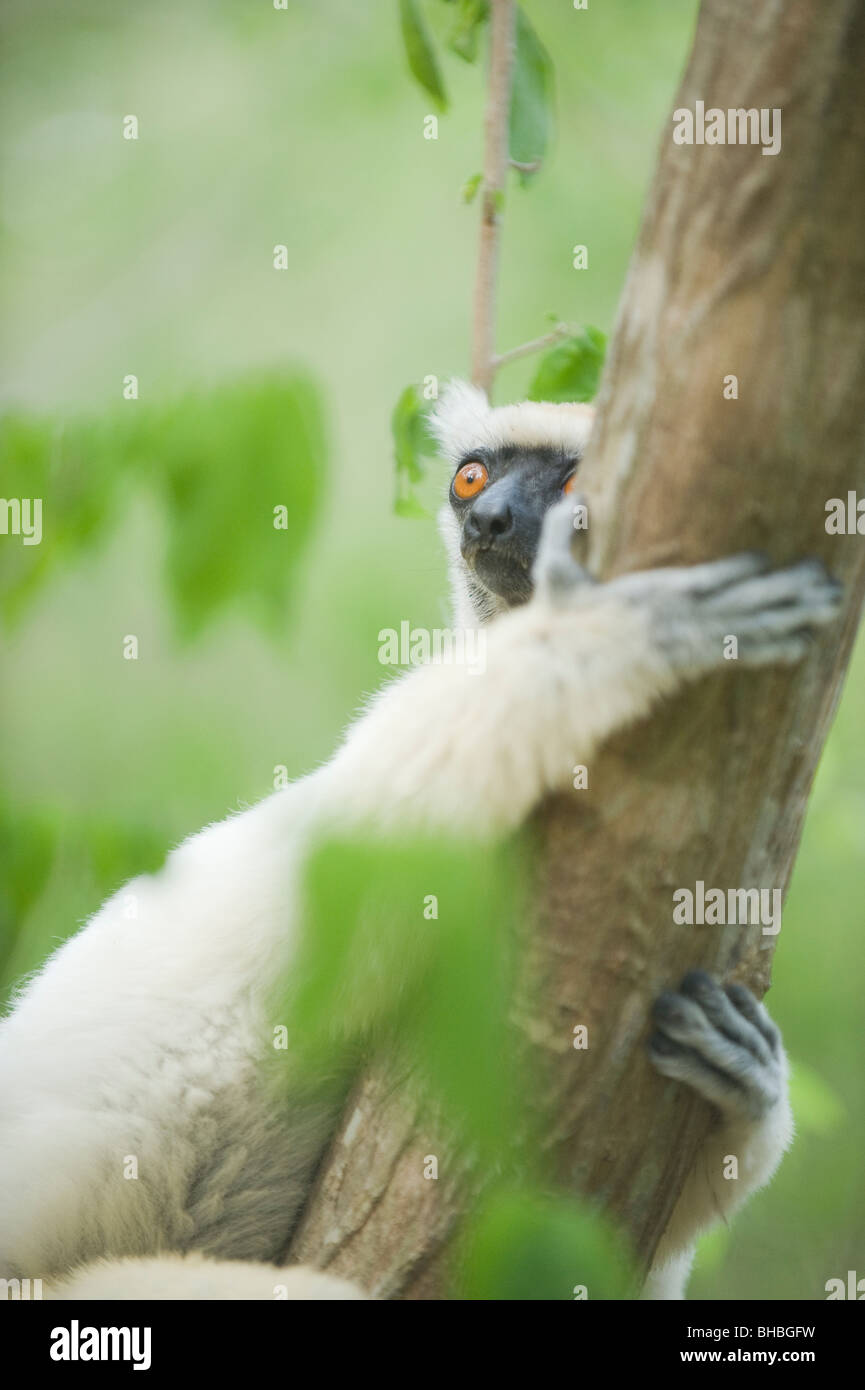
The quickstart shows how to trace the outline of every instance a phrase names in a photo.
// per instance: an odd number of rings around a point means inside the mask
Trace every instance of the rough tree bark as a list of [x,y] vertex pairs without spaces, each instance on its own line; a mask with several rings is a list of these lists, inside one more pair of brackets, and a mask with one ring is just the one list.
[[[681,927],[672,922],[672,892],[686,886],[787,888],[810,782],[836,704],[865,590],[865,538],[828,536],[824,524],[827,499],[865,493],[865,185],[865,8],[856,0],[705,0],[676,107],[781,108],[783,150],[771,157],[754,146],[676,146],[667,126],[601,393],[597,429],[580,483],[590,499],[590,565],[600,575],[662,564],[691,562],[746,548],[765,549],[777,564],[818,553],[847,586],[845,615],[796,672],[729,672],[696,688],[604,751],[589,769],[590,790],[555,799],[538,813],[543,845],[532,951],[543,999],[520,1024],[543,1063],[546,1087],[539,1095],[554,1165],[563,1184],[599,1197],[647,1264],[711,1118],[703,1103],[652,1073],[642,1050],[651,999],[695,963],[764,990],[774,941],[754,926]],[[443,1265],[466,1189],[460,1175],[430,1183],[422,1178],[422,1157],[432,1145],[404,1097],[373,1069],[358,1086],[295,1241],[291,1254],[352,1276],[383,1297],[441,1297]],[[574,1023],[589,1025],[590,1050],[578,1053],[571,1045]],[[724,399],[723,377],[737,375],[739,399]]]

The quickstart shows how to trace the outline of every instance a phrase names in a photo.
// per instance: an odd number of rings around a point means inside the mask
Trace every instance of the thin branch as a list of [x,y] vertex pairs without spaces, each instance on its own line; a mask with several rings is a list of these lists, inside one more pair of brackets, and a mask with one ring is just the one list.
[[472,381],[489,394],[495,370],[496,287],[499,255],[501,208],[508,169],[508,125],[515,50],[515,0],[490,0],[490,69],[484,127],[483,187],[480,234],[474,297],[472,359]]
[[577,332],[567,324],[561,323],[548,333],[533,340],[529,341],[493,358],[493,367],[496,371],[502,366],[542,350]]

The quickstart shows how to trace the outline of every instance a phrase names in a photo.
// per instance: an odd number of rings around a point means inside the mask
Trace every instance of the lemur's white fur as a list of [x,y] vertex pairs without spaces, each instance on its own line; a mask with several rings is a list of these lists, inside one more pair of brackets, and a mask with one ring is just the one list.
[[505,446],[530,447],[543,444],[581,455],[586,445],[593,422],[593,406],[579,403],[560,404],[528,401],[492,409],[482,391],[466,382],[456,381],[449,384],[431,423],[444,457],[453,465],[477,449],[494,450]]
[[[757,665],[802,656],[802,628],[829,619],[838,605],[823,576],[807,565],[766,577],[748,556],[685,570],[656,571],[594,586],[570,559],[571,515],[565,504],[547,515],[532,601],[498,618],[489,628],[483,674],[444,664],[417,669],[389,684],[360,717],[329,764],[263,802],[191,837],[172,853],[160,873],[139,877],[117,894],[24,986],[0,1032],[0,1276],[65,1281],[78,1266],[108,1258],[60,1284],[58,1297],[109,1297],[256,1297],[249,1289],[290,1283],[289,1297],[347,1297],[344,1283],[313,1272],[276,1270],[335,1116],[306,1096],[276,1104],[266,1082],[273,1023],[266,1002],[274,976],[289,962],[297,939],[297,887],[302,857],[317,831],[364,826],[387,832],[427,828],[486,838],[514,830],[546,792],[561,787],[609,733],[641,717],[685,682],[719,666],[723,635],[738,631],[741,662]],[[782,1057],[769,1084],[778,1086],[757,1117],[742,1114],[740,1092],[715,1096],[723,1116],[675,1211],[646,1291],[653,1297],[681,1297],[695,1234],[769,1178],[791,1136]],[[452,459],[483,442],[584,446],[591,418],[589,409],[528,404],[492,409],[478,392],[460,385],[443,398],[436,417],[443,449]],[[709,1026],[696,1012],[673,1021],[693,1040]],[[739,1181],[723,1181],[720,1156],[733,1152],[739,1159]],[[199,1252],[194,1261],[128,1262],[171,1252]],[[707,1090],[672,1057],[665,1069]],[[465,719],[466,700],[485,709],[484,721]],[[198,1257],[269,1264],[207,1266]],[[128,1155],[137,1161],[137,1179],[123,1175]],[[751,1064],[738,1057],[728,1064],[745,1073]],[[450,543],[458,584],[461,561]]]
[[168,1256],[96,1261],[73,1274],[70,1279],[57,1281],[44,1289],[43,1298],[58,1300],[80,1299],[89,1300],[118,1299],[155,1300],[257,1300],[287,1300],[326,1301],[367,1300],[368,1296],[357,1285],[304,1266],[281,1267],[248,1261],[214,1260],[191,1253],[187,1256]]

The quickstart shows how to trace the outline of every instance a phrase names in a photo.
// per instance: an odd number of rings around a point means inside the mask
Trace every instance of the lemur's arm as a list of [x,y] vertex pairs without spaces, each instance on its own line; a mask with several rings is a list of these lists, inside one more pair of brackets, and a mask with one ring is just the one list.
[[568,501],[548,512],[535,572],[536,590],[530,603],[500,618],[486,630],[486,667],[477,674],[462,666],[427,666],[388,687],[350,732],[345,744],[325,771],[327,813],[393,830],[419,828],[487,836],[515,828],[547,791],[568,782],[575,762],[584,762],[605,737],[649,712],[658,699],[723,664],[723,637],[736,633],[741,664],[752,666],[799,660],[807,647],[807,630],[836,616],[839,592],[817,561],[767,575],[761,558],[746,554],[690,568],[646,571],[602,584],[593,583],[571,557],[572,507]]

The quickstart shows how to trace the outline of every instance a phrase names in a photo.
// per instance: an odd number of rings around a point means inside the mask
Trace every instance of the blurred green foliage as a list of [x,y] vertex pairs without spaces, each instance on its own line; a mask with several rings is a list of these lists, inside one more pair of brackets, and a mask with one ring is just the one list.
[[620,1299],[633,1296],[634,1280],[627,1253],[617,1237],[597,1214],[573,1201],[529,1192],[523,1187],[515,1192],[502,1185],[480,1205],[465,1233],[461,1258],[460,1296],[475,1300],[573,1300]]
[[511,1034],[507,1024],[512,942],[521,900],[520,876],[513,852],[488,851],[446,842],[358,840],[322,844],[311,855],[305,874],[304,927],[299,958],[281,988],[283,1002],[276,1015],[288,1021],[289,1055],[305,1059],[312,1074],[386,1047],[434,1098],[459,1140],[490,1162],[500,1159],[516,1130],[521,1101]]
[[411,1071],[422,1076],[463,1141],[488,1162],[500,1162],[518,1128],[522,1099],[517,1058],[507,1018],[512,982],[512,953],[524,895],[521,857],[512,846],[485,850],[449,841],[364,839],[320,845],[307,863],[303,937],[299,957],[284,988],[292,1053],[309,1056],[313,1065],[344,1049],[354,1055],[387,1044],[398,1051]]
[[275,631],[283,625],[297,567],[303,556],[327,484],[324,412],[316,389],[306,378],[260,376],[248,383],[236,382],[154,403],[133,398],[95,418],[47,418],[11,411],[0,421],[0,471],[6,496],[39,497],[48,508],[39,545],[8,544],[0,548],[0,593],[6,618],[15,616],[47,576],[62,570],[119,523],[119,511],[143,484],[154,488],[168,523],[166,568],[169,591],[183,635],[192,636],[223,607],[236,602]]
[[[10,0],[6,7],[1,294],[8,338],[2,495],[37,496],[45,488],[44,543],[22,549],[17,537],[0,537],[6,627],[0,668],[0,940],[4,991],[126,880],[155,866],[173,843],[273,786],[274,767],[298,776],[330,753],[363,694],[379,685],[378,632],[403,620],[446,625],[445,576],[433,525],[406,525],[392,514],[391,406],[407,383],[465,365],[477,208],[465,208],[459,191],[481,163],[482,64],[444,60],[450,105],[435,141],[422,138],[431,97],[408,78],[396,6],[290,5],[285,12],[237,1]],[[796,1061],[794,1095],[801,1131],[774,1184],[749,1205],[747,1216],[707,1239],[692,1283],[692,1297],[822,1298],[825,1280],[862,1262],[861,1154],[865,1146],[860,1051],[865,965],[860,950],[865,754],[861,733],[865,662],[860,647],[813,792],[769,999]],[[696,0],[616,0],[581,12],[557,0],[526,0],[525,12],[556,68],[556,138],[525,193],[516,183],[507,200],[498,345],[502,351],[543,331],[548,313],[608,328],[612,323],[662,122],[666,120],[692,31]],[[533,1191],[495,1192],[479,1215],[469,1297],[548,1289],[551,1298],[610,1277],[572,1205],[549,1209]],[[432,1057],[429,1083],[467,1114],[459,1072],[470,1035],[484,1055],[466,1064],[472,1087],[483,1084],[501,977],[480,988],[478,1017],[436,1059],[431,1039],[447,1038],[445,981],[416,1019],[416,1044]],[[381,891],[381,861],[347,872],[354,904],[321,899],[320,926],[345,969],[367,929],[363,908]],[[420,918],[410,895],[420,954],[407,997],[419,999],[422,980],[436,980],[457,927]],[[490,928],[480,919],[454,947],[470,996]],[[516,361],[498,382],[501,400],[534,394],[539,363]],[[442,1],[427,10],[433,41],[445,44],[472,6]],[[406,848],[406,875],[385,883],[395,922],[413,889],[426,881]],[[411,485],[419,507],[432,514],[444,482],[433,470]],[[314,952],[299,1008],[340,986],[316,973]],[[488,1077],[491,1134],[511,1099]],[[272,507],[289,502],[293,531],[274,531]],[[354,1044],[377,1019],[346,1012]],[[575,1243],[594,1274],[583,1281],[567,1257]],[[140,117],[140,140],[121,139],[123,115]],[[591,247],[590,269],[575,271],[572,247]],[[122,379],[135,373],[139,401],[122,401]],[[137,661],[122,658],[123,635],[141,639]],[[277,272],[274,244],[288,246],[289,270]]]

